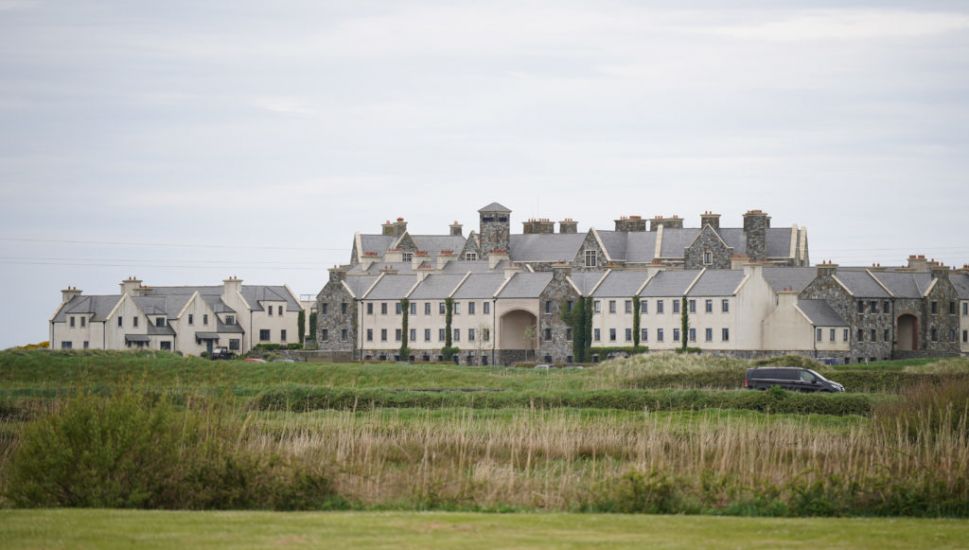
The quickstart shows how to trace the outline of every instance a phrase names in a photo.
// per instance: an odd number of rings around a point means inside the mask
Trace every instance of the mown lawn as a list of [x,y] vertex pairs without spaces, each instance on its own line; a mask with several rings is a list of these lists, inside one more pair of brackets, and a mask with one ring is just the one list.
[[785,519],[628,515],[421,513],[357,512],[339,513],[201,512],[161,512],[102,510],[22,510],[0,512],[0,545],[6,548],[327,548],[448,548],[480,549],[509,548],[809,548],[933,548],[965,548],[969,542],[969,521],[900,519]]

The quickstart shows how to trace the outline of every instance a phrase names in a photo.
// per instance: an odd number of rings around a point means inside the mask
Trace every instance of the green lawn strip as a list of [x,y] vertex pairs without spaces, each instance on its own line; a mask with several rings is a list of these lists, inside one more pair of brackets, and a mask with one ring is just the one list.
[[239,549],[277,547],[310,548],[470,548],[656,548],[679,549],[708,548],[964,548],[969,537],[969,521],[904,519],[830,518],[787,519],[628,515],[421,513],[366,512],[324,513],[219,512],[178,512],[102,510],[0,510],[0,540],[5,548],[228,548]]

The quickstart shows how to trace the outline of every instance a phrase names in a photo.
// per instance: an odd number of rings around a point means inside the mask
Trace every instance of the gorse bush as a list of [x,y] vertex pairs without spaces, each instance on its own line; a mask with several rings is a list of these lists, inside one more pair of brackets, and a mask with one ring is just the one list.
[[10,462],[6,494],[19,507],[86,507],[224,509],[235,508],[324,509],[343,505],[322,472],[297,470],[288,460],[246,447],[246,426],[213,406],[178,411],[167,398],[126,391],[104,399],[88,394],[72,398],[54,412],[25,426]]

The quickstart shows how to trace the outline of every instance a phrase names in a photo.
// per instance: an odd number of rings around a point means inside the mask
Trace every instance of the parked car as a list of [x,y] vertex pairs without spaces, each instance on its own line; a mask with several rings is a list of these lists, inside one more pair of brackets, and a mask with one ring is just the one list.
[[235,354],[225,347],[216,347],[211,351],[210,358],[213,360],[226,360],[234,358]]
[[796,391],[813,392],[844,392],[844,386],[836,382],[827,379],[813,370],[799,367],[759,367],[748,369],[745,374],[744,387],[749,389],[764,390],[775,387]]

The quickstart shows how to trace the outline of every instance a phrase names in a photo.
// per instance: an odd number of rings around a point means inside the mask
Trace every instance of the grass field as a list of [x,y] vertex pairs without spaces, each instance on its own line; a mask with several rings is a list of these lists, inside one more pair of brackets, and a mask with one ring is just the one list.
[[670,549],[721,548],[930,549],[965,548],[969,545],[969,521],[957,520],[871,519],[782,519],[631,515],[561,514],[370,513],[161,512],[93,510],[32,510],[28,511],[0,511],[0,544],[6,548],[233,548],[333,548],[415,549],[574,548],[647,548]]

